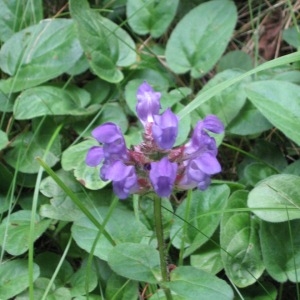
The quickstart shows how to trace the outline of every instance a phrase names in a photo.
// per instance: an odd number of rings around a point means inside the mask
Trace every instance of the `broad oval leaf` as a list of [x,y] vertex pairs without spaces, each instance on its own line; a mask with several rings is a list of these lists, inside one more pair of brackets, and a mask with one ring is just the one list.
[[[75,92],[70,91],[67,89],[65,90],[61,88],[53,86],[41,86],[28,89],[21,93],[15,102],[14,109],[14,114],[16,119],[21,120],[34,118],[39,116],[50,115],[81,115],[85,113],[90,115],[90,111],[83,107],[90,101],[90,97],[87,91],[82,89],[76,88]],[[87,100],[83,103],[79,102],[87,98]],[[81,97],[77,97],[78,93]]]
[[161,36],[166,30],[175,16],[179,0],[165,1],[158,1],[152,0],[148,1],[140,0],[128,0],[126,9],[128,22],[131,28],[137,33],[143,35],[150,33],[151,37],[157,38]]
[[[22,133],[16,137],[12,144],[11,144],[13,148],[5,154],[5,161],[11,166],[18,169],[20,172],[32,174],[37,173],[40,168],[40,164],[36,161],[36,157],[44,157],[47,164],[51,167],[55,165],[59,160],[59,156],[61,153],[61,147],[60,140],[58,134],[56,136],[54,140],[52,140],[56,130],[55,126],[51,120],[45,120],[40,129],[34,132],[36,128],[34,125],[32,132],[28,132]],[[48,149],[49,142],[52,142],[50,149]],[[40,124],[40,120],[36,120],[36,124]]]
[[[1,263],[0,272],[0,299],[10,299],[24,290],[29,286],[28,273],[28,261],[19,259],[8,261]],[[37,264],[33,264],[33,270],[32,277],[35,281],[39,275],[39,268]]]
[[221,223],[220,243],[222,250],[221,255],[227,276],[239,287],[245,287],[255,283],[262,274],[264,270],[264,266],[262,258],[258,233],[258,228],[255,219],[251,218],[250,212],[244,211],[246,207],[248,192],[241,190],[232,194],[228,201],[227,209],[233,211],[224,213]]
[[279,282],[284,282],[288,280],[295,282],[299,282],[300,272],[300,253],[298,245],[300,244],[300,237],[299,232],[300,220],[294,220],[282,223],[276,223],[262,222],[260,235],[261,241],[261,245],[264,263],[269,274],[272,277]]
[[207,299],[229,300],[234,298],[233,292],[230,286],[226,282],[211,274],[201,270],[195,268],[190,266],[182,266],[177,268],[170,273],[171,281],[166,284],[168,287],[184,300]]
[[99,14],[90,9],[88,2],[85,0],[70,0],[70,6],[71,14],[76,24],[78,37],[88,59],[90,66],[97,76],[109,82],[117,83],[123,79],[123,75],[118,67],[128,66],[135,62],[136,57],[135,50],[135,44],[129,35],[119,26],[108,19],[103,17]]
[[[184,255],[186,257],[206,242],[212,235],[218,226],[221,218],[221,211],[225,208],[230,191],[227,185],[222,185],[218,186],[212,186],[205,191],[196,190],[192,192],[192,196],[190,200],[188,198],[180,205],[176,211],[176,214],[181,218],[175,218],[174,223],[171,229],[171,234],[172,244],[179,249],[180,249],[184,243],[185,250]],[[190,223],[193,226],[189,226]],[[216,213],[212,212],[216,211]]]
[[68,19],[47,19],[36,25],[31,26],[13,35],[9,40],[5,42],[0,52],[0,68],[6,73],[12,76],[10,79],[0,81],[0,89],[6,94],[23,90],[40,84],[58,76],[70,69],[78,60],[82,54],[82,49],[75,33],[73,21]]
[[[145,241],[151,237],[152,232],[147,229],[141,222],[137,220],[133,212],[120,207],[115,208],[108,221],[105,228],[112,238],[118,244],[122,244],[127,242],[138,243]],[[75,221],[72,227],[72,236],[78,245],[80,247],[88,252],[91,251],[99,232],[99,230],[85,215],[79,219]],[[109,255],[113,248],[112,244],[108,241],[104,235],[100,235],[99,239],[94,250],[94,255],[104,260],[107,260]],[[99,221],[101,223],[108,212],[108,207],[100,206],[91,211]]]
[[250,100],[269,121],[289,138],[300,145],[300,131],[296,129],[300,127],[300,87],[297,85],[286,81],[276,80],[267,80],[263,81],[254,82],[248,85],[246,89],[246,94]]
[[265,221],[274,222],[281,222],[296,219],[300,219],[300,192],[299,188],[300,184],[300,177],[295,175],[286,174],[272,175],[266,179],[259,182],[249,194],[248,199],[248,205],[257,216]]
[[200,269],[207,272],[211,274],[216,274],[220,272],[223,268],[223,263],[221,257],[221,255],[220,246],[214,242],[210,241],[206,243],[195,253],[190,256],[190,260],[191,266],[196,267],[194,268]]
[[112,270],[123,277],[138,281],[140,281],[155,284],[160,280],[160,271],[159,267],[160,265],[159,254],[157,250],[153,247],[149,245],[141,244],[127,243],[123,243],[114,247],[110,252],[108,258],[108,263]]
[[270,129],[273,127],[272,125],[261,113],[248,99],[245,104],[241,109],[239,113],[230,123],[226,129],[226,132],[237,135],[255,135]]
[[274,169],[267,165],[263,163],[258,162],[255,162],[247,164],[244,170],[244,176],[248,186],[253,186],[260,181],[272,175],[278,174],[277,173]]
[[178,74],[190,71],[193,78],[197,78],[206,74],[216,63],[226,48],[234,29],[237,18],[236,8],[233,1],[225,0],[215,0],[201,4],[189,12],[176,26],[171,35],[166,47],[166,60],[171,70]]
[[[5,250],[7,252],[12,255],[20,255],[24,253],[28,250],[29,244],[30,225],[31,219],[31,211],[24,210],[20,210],[12,214],[8,217],[3,220],[0,226],[0,244]],[[35,222],[34,229],[34,236],[33,240],[38,239],[49,226],[52,220],[48,219],[42,219],[36,214],[34,222]]]

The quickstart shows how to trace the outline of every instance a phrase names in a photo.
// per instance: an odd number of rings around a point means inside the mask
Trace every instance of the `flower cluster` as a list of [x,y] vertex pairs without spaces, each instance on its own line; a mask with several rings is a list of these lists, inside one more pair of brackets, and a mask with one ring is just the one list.
[[184,145],[173,148],[178,134],[178,118],[169,108],[159,115],[161,94],[155,91],[148,83],[144,82],[138,89],[136,110],[139,118],[144,127],[143,142],[131,149],[127,149],[123,135],[120,129],[116,124],[108,122],[94,129],[91,134],[102,145],[90,148],[86,157],[86,164],[93,167],[102,164],[100,171],[100,178],[105,181],[111,180],[115,194],[121,199],[126,199],[131,193],[142,193],[153,190],[161,197],[168,197],[174,188],[179,189],[188,189],[196,187],[203,190],[209,186],[211,175],[221,172],[221,167],[216,157],[217,149],[215,140],[207,132],[222,133],[224,128],[220,120],[215,115],[210,115],[198,122],[189,141]]

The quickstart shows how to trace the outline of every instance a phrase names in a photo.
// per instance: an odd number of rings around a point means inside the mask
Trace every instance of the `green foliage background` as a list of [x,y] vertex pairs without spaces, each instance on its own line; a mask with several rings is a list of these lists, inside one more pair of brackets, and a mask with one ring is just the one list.
[[[259,26],[275,9],[276,1],[269,1],[271,8],[262,1],[235,2],[230,0],[170,0],[166,1],[146,0],[90,1],[84,0],[56,1],[26,0],[0,1],[0,222],[0,299],[113,299],[117,300],[164,299],[163,287],[170,289],[173,299],[299,299],[300,257],[299,225],[300,213],[300,129],[299,13],[296,0],[283,1],[278,8],[290,16],[290,22],[279,38],[283,46],[278,56],[266,61],[259,54]],[[155,234],[153,201],[148,195],[134,196],[121,202],[113,195],[110,184],[99,179],[99,168],[86,167],[85,156],[89,148],[97,144],[90,136],[91,129],[105,122],[114,122],[123,130],[128,148],[141,142],[142,127],[135,114],[136,89],[145,80],[162,94],[162,108],[171,107],[181,120],[177,145],[184,144],[197,121],[208,114],[215,114],[225,123],[226,133],[218,139],[219,155],[223,170],[207,191],[192,190],[186,193],[174,193],[170,199],[162,199],[163,210],[162,217],[167,253],[166,259],[170,269],[170,281],[162,282]],[[245,51],[246,39],[240,34],[243,20],[251,29],[247,36],[254,44],[254,51]]]

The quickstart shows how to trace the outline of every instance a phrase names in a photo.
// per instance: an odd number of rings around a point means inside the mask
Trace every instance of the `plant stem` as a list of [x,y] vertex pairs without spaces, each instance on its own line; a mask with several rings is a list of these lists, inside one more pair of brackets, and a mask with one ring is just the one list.
[[[160,258],[160,262],[161,272],[163,282],[168,282],[169,280],[169,276],[167,271],[167,267],[165,257],[165,249],[163,233],[162,215],[161,206],[161,198],[156,195],[154,195],[154,206],[155,226],[156,234],[158,245],[158,249]],[[167,300],[172,300],[171,290],[170,292],[169,288],[164,288],[165,295]]]

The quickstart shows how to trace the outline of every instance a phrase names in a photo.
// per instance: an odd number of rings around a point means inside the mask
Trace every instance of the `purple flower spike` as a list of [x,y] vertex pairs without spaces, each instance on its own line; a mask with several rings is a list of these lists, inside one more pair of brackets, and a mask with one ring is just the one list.
[[210,131],[214,133],[222,133],[224,130],[224,126],[223,124],[217,116],[213,115],[209,115],[205,117],[203,121],[203,126],[205,129]]
[[159,147],[159,148],[167,150],[172,148],[175,142],[178,132],[178,119],[176,115],[169,108],[161,115],[155,115],[154,118],[154,123],[152,127],[152,131],[153,137],[156,143]]
[[160,106],[160,101],[161,93],[159,92],[155,92],[151,86],[146,82],[143,82],[139,87],[137,93],[137,99],[138,101],[136,107],[137,114],[141,122],[145,125],[146,123],[153,122],[153,116],[159,114]]
[[95,146],[90,148],[86,156],[86,160],[85,160],[87,165],[93,167],[99,165],[104,158],[103,148],[98,146]]
[[151,169],[149,175],[151,183],[156,193],[161,197],[167,197],[171,194],[176,177],[177,169],[178,167],[176,163],[172,163],[165,157],[160,160],[160,161],[151,163]]
[[109,167],[106,171],[106,175],[107,179],[112,180],[113,184],[113,188],[114,192],[120,199],[124,199],[128,197],[130,193],[136,192],[138,188],[137,179],[137,178],[134,167],[132,166],[127,166],[121,161],[117,161],[110,165]]

